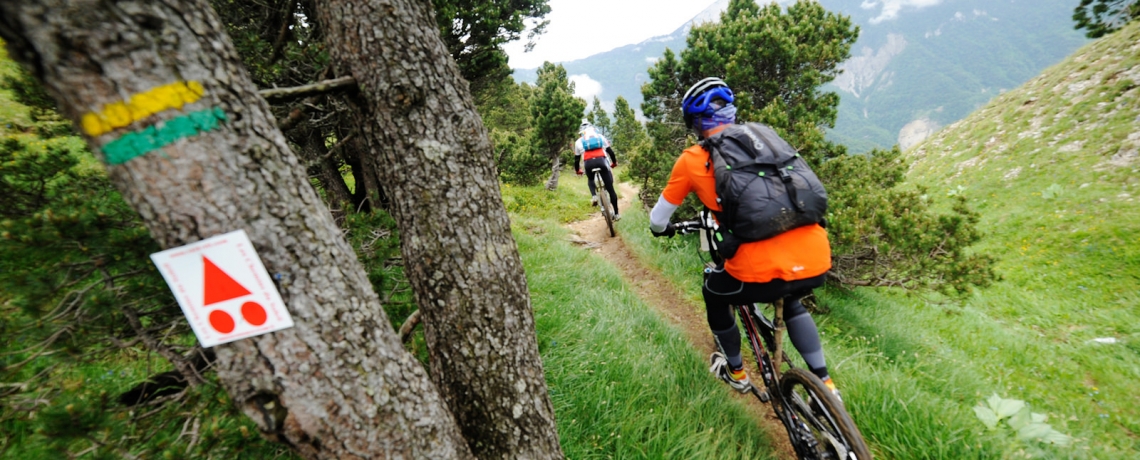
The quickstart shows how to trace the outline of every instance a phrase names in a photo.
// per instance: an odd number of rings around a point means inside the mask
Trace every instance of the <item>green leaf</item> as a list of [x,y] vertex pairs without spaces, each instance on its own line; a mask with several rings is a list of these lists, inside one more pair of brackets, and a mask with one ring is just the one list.
[[1022,409],[1012,416],[1007,422],[1010,427],[1015,430],[1019,430],[1034,423],[1034,422],[1031,418],[1030,412],[1028,408],[1023,406]]
[[1003,399],[995,393],[990,397],[986,401],[990,409],[992,409],[996,412],[997,407],[1000,405]]
[[1032,423],[1018,429],[1017,437],[1024,441],[1032,441],[1041,439],[1055,431],[1048,424],[1038,423]]
[[1031,413],[1031,416],[1032,422],[1037,423],[1043,423],[1047,421],[1047,415],[1036,413]]
[[1025,407],[1025,402],[1020,400],[1010,399],[1003,399],[995,394],[988,401],[990,407],[998,415],[999,419],[1015,415]]
[[1072,437],[1064,434],[1054,429],[1040,439],[1040,441],[1059,446],[1068,446],[1072,444]]
[[1054,183],[1049,187],[1042,192],[1042,198],[1047,200],[1051,200],[1058,197],[1062,195],[1064,190],[1062,186],[1058,184]]
[[999,419],[995,412],[989,408],[984,406],[975,406],[974,409],[976,416],[985,424],[988,429],[992,430],[996,429]]

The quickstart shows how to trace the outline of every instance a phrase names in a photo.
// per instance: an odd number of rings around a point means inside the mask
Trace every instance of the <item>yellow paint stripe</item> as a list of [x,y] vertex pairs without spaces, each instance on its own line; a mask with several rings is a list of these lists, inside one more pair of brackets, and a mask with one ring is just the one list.
[[179,82],[161,86],[133,96],[126,102],[117,102],[104,105],[101,111],[88,113],[81,118],[81,129],[90,136],[98,136],[119,128],[125,127],[136,121],[169,109],[180,109],[183,105],[192,103],[200,99],[204,93],[204,89],[200,83],[195,81]]

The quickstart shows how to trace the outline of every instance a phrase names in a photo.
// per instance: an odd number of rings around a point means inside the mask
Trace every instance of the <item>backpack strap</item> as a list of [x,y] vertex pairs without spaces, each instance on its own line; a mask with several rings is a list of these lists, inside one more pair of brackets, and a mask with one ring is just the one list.
[[[724,247],[725,237],[723,233],[726,232],[730,233],[735,224],[735,209],[729,209],[729,204],[723,201],[717,193],[717,201],[721,208],[721,211],[714,211],[706,207],[716,218],[718,225],[718,230],[709,232],[709,238],[719,246]],[[722,136],[718,134],[699,141],[699,145],[710,155],[706,163],[706,170],[715,170],[713,155],[714,150],[718,149],[723,140]],[[728,250],[734,254],[735,248]]]
[[786,190],[797,213],[804,213],[805,210],[798,199],[796,189],[793,182],[793,178],[790,171],[795,169],[794,168],[793,162],[800,156],[797,152],[796,156],[786,161],[777,167],[777,172],[786,189]]

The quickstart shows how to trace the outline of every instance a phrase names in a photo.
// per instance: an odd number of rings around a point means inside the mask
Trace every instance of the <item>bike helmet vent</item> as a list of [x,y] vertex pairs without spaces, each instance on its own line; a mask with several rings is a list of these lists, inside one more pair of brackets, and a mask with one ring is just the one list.
[[686,128],[692,129],[694,118],[699,116],[704,117],[711,117],[717,108],[710,103],[715,100],[720,99],[728,103],[734,103],[734,96],[732,91],[721,78],[709,77],[698,82],[688,89],[682,99],[682,111]]

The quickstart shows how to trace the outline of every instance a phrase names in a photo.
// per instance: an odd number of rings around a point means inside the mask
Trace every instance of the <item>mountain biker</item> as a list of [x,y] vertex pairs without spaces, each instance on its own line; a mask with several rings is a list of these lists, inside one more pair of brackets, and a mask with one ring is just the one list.
[[[618,201],[613,182],[613,177],[611,169],[617,166],[615,156],[608,140],[602,135],[587,121],[584,119],[579,129],[580,136],[574,143],[575,162],[574,167],[577,175],[585,174],[579,163],[584,159],[584,169],[590,171],[600,168],[605,190],[609,194],[614,214],[614,222],[621,219],[618,207]],[[591,194],[591,205],[596,206],[598,201],[593,173],[587,176],[589,189]],[[588,141],[592,139],[599,140],[602,147],[586,149],[593,146]]]
[[[768,239],[743,243],[734,255],[707,274],[702,290],[709,327],[724,354],[713,352],[711,370],[741,393],[752,388],[741,358],[741,338],[731,306],[772,302],[783,298],[783,313],[790,338],[812,372],[838,395],[827,369],[816,324],[799,300],[821,285],[831,265],[831,254],[826,230],[816,223],[790,230]],[[714,172],[710,166],[710,155],[700,144],[686,148],[676,161],[667,184],[650,214],[650,229],[654,236],[672,237],[676,232],[669,219],[690,192],[695,193],[704,206],[714,211],[721,210],[715,187]],[[701,140],[712,136],[736,122],[733,91],[720,79],[711,76],[691,86],[682,99],[682,111],[687,129],[693,129]]]

